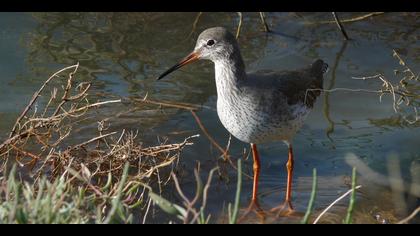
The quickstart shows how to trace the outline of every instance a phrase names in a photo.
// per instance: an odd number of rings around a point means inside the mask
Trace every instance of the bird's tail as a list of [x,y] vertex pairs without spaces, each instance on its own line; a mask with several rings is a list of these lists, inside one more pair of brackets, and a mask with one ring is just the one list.
[[328,64],[323,61],[324,60],[318,59],[313,63],[312,63],[311,67],[311,71],[314,75],[318,76],[322,76],[324,74],[328,71]]
[[312,81],[310,85],[308,90],[305,91],[305,96],[306,104],[308,107],[312,107],[317,97],[320,95],[323,88],[323,84],[324,76],[323,76],[328,70],[328,64],[323,61],[324,60],[318,59],[310,66],[310,70]]

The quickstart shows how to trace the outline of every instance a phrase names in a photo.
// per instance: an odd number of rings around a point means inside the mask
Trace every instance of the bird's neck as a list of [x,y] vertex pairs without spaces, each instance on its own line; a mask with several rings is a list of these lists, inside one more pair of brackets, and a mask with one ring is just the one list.
[[214,61],[215,67],[215,76],[218,98],[226,98],[240,91],[239,90],[240,82],[246,79],[246,75],[245,66],[240,53],[236,53],[229,56],[231,57]]

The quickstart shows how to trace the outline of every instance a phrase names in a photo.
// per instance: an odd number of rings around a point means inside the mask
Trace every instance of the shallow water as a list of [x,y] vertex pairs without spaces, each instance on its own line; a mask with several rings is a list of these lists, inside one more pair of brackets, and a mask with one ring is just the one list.
[[[216,141],[225,146],[230,136],[218,119],[216,111],[216,94],[213,76],[213,65],[209,62],[201,62],[185,67],[157,83],[155,77],[192,50],[197,36],[204,29],[215,26],[224,26],[235,32],[238,21],[235,13],[205,13],[200,17],[196,29],[190,34],[197,13],[0,13],[0,138],[4,138],[19,113],[26,105],[33,93],[48,76],[56,70],[80,62],[80,80],[94,80],[93,91],[109,96],[142,97],[146,95],[152,99],[199,104],[204,106],[197,114]],[[321,95],[303,127],[294,139],[295,163],[293,202],[296,209],[296,217],[266,218],[267,223],[288,223],[299,222],[306,209],[311,191],[313,167],[318,171],[318,191],[315,206],[315,215],[349,189],[352,163],[349,153],[355,154],[364,165],[384,176],[389,176],[388,159],[397,158],[404,182],[408,185],[413,182],[420,183],[419,168],[420,162],[418,122],[411,125],[406,123],[394,112],[391,97],[385,94],[380,102],[378,94],[362,92],[336,91]],[[420,13],[387,13],[361,21],[344,24],[352,40],[345,43],[335,24],[310,24],[319,21],[331,20],[331,13],[267,13],[267,19],[274,33],[262,33],[258,13],[243,13],[244,18],[239,42],[248,70],[265,69],[292,69],[305,66],[320,57],[331,66],[323,84],[326,89],[343,88],[378,90],[382,82],[374,80],[355,80],[351,77],[369,76],[382,73],[395,84],[399,79],[394,74],[394,69],[402,69],[392,54],[395,48],[414,72],[420,71],[420,45],[419,41]],[[192,196],[195,190],[193,170],[197,162],[201,162],[203,179],[209,171],[219,163],[229,181],[214,177],[206,212],[211,213],[213,222],[226,222],[226,204],[233,202],[236,189],[236,170],[217,161],[220,154],[203,135],[192,146],[185,149],[180,161],[180,173],[183,189]],[[373,223],[394,222],[404,217],[419,205],[419,194],[405,194],[403,203],[396,201],[399,192],[392,191],[386,178],[382,179],[360,172],[358,183],[363,186],[358,193],[354,219],[358,223]],[[114,127],[139,130],[146,143],[157,143],[157,137],[178,141],[189,135],[202,134],[194,119],[188,111],[170,109],[164,112],[144,111],[128,114],[111,122]],[[260,182],[260,198],[263,209],[275,207],[283,201],[286,181],[285,164],[288,150],[283,143],[271,143],[259,146],[262,163]],[[347,208],[347,198],[331,209],[321,222],[342,222]],[[235,159],[241,157],[248,145],[232,138],[229,151]],[[252,180],[245,177],[241,197],[241,207],[247,207],[252,189]],[[150,218],[150,222],[160,222],[168,219],[159,214]],[[252,161],[248,159],[245,163],[245,171],[251,175]],[[350,18],[364,13],[342,13],[341,18]],[[260,222],[260,218],[250,215],[245,222]],[[118,112],[129,107],[111,108],[108,112]],[[90,137],[87,130],[76,138]],[[178,196],[169,196],[179,202]]]

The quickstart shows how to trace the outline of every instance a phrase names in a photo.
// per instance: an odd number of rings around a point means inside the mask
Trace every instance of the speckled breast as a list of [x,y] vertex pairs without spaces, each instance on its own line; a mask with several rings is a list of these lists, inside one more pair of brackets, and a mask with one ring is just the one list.
[[257,144],[278,141],[291,141],[293,137],[302,126],[306,118],[310,111],[310,109],[302,104],[297,104],[289,106],[285,102],[284,107],[281,111],[271,112],[259,108],[252,103],[237,101],[233,103],[222,99],[218,99],[217,104],[217,111],[221,122],[224,126],[233,136],[242,141],[248,143],[253,143]]

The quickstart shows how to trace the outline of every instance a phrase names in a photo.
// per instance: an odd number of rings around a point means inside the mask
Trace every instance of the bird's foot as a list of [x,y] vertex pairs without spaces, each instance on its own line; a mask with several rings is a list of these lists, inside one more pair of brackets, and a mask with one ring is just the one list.
[[274,214],[278,217],[283,216],[288,216],[294,213],[293,207],[291,201],[285,201],[285,202],[278,206],[271,209],[270,212]]
[[257,200],[251,200],[250,204],[248,207],[245,211],[243,215],[239,218],[238,222],[242,222],[246,219],[249,214],[253,212],[254,213],[262,220],[260,221],[264,221],[266,214],[262,208],[260,206]]

